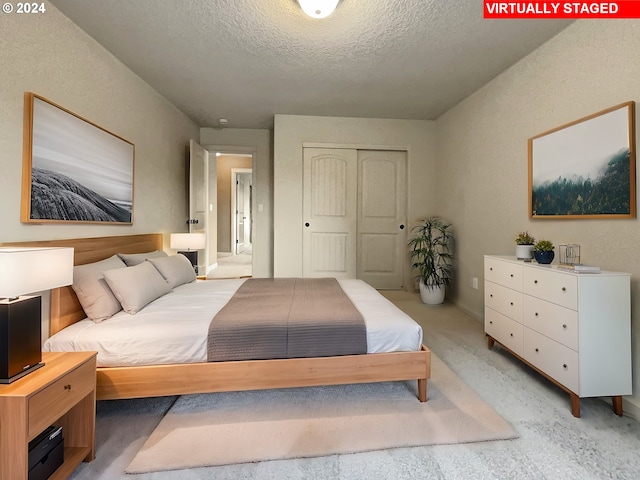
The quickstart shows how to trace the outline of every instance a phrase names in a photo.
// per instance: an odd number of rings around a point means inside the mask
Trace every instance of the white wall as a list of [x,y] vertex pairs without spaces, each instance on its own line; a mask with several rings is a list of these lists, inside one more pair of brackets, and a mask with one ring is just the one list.
[[632,303],[634,395],[624,401],[632,405],[637,417],[640,410],[640,238],[639,220],[530,220],[527,213],[528,183],[527,139],[545,131],[629,100],[640,101],[640,63],[637,59],[640,48],[640,30],[637,20],[589,20],[575,23],[437,120],[438,151],[437,190],[439,211],[454,222],[457,235],[457,280],[452,297],[458,305],[480,319],[483,314],[483,289],[471,289],[471,277],[479,277],[482,283],[483,254],[513,254],[515,233],[527,229],[536,237],[548,239],[556,244],[580,243],[583,263],[595,263],[607,269],[632,273]]
[[[402,149],[408,151],[408,224],[413,225],[417,220],[436,213],[435,140],[435,122],[426,121],[298,116],[294,115],[276,115],[274,125],[274,276],[279,277],[291,277],[302,276],[302,194],[303,146],[316,146],[385,149]],[[405,285],[411,284],[411,273],[405,267]]]
[[[199,132],[196,125],[74,24],[48,2],[46,13],[35,15],[2,15],[0,33],[0,104],[2,108],[0,119],[0,167],[2,174],[0,193],[0,242],[132,234],[137,233],[183,231],[186,207],[184,189],[185,151],[189,138],[196,138]],[[37,225],[20,223],[23,122],[23,94],[26,90],[37,93],[135,144],[134,201],[133,225],[58,224]]]
[[[253,172],[253,212],[254,216],[253,229],[253,277],[271,277],[273,273],[273,244],[272,189],[273,179],[272,175],[271,132],[265,129],[239,129],[227,128],[223,129],[203,128],[200,131],[200,145],[215,153],[216,147],[225,150],[234,150],[234,146],[245,151],[236,150],[236,153],[242,153],[251,150],[255,153],[252,166]],[[258,205],[262,205],[262,211],[259,211]]]

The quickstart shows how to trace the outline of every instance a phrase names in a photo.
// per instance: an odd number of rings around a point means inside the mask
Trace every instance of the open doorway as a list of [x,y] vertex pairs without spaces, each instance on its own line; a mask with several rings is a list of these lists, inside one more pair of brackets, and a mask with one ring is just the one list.
[[217,267],[209,272],[208,276],[215,278],[232,278],[252,276],[253,246],[253,218],[252,203],[253,189],[252,154],[228,153],[216,153],[217,183],[217,228],[218,242]]

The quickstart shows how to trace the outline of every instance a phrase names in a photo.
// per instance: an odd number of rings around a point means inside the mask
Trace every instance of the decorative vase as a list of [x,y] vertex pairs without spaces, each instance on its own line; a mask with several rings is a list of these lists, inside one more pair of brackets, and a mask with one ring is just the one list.
[[422,279],[419,284],[420,292],[421,299],[424,304],[431,305],[438,305],[443,303],[445,296],[445,285],[436,286],[432,287],[424,285]]
[[533,258],[533,245],[516,245],[516,258],[520,260],[529,259]]
[[554,251],[534,251],[534,256],[536,260],[539,264],[549,264],[553,261],[554,257]]

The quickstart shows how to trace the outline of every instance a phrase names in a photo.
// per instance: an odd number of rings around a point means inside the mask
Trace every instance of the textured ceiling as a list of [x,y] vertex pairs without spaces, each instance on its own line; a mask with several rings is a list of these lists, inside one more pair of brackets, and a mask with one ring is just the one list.
[[484,20],[481,0],[342,0],[329,18],[319,20],[305,17],[295,0],[50,0],[54,5],[201,127],[217,126],[219,117],[228,118],[230,128],[270,128],[275,114],[318,115],[410,119],[434,119],[566,27],[571,22],[556,20]]

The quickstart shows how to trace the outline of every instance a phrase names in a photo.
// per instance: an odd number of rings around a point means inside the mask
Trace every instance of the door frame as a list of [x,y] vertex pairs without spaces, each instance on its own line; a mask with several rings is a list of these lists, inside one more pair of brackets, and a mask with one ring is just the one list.
[[[221,155],[229,154],[230,155],[237,154],[251,155],[252,173],[252,185],[254,186],[253,193],[251,200],[251,208],[253,213],[257,212],[256,203],[258,195],[256,195],[256,162],[257,148],[254,146],[244,146],[220,144],[207,144],[202,146],[209,152],[210,158],[212,157],[216,159],[215,164],[215,168],[217,168],[217,158],[218,154]],[[252,272],[254,269],[255,256],[256,250],[256,246],[261,244],[260,243],[259,227],[255,227],[257,222],[254,222],[252,226],[253,249],[252,252]],[[210,162],[210,168],[214,168]]]
[[[252,186],[253,184],[253,168],[232,168],[231,171],[231,247],[233,256],[237,254],[237,204],[236,200],[237,194],[236,183],[236,174],[241,173],[252,173]],[[250,216],[250,222],[254,222],[251,214]],[[253,205],[251,205],[251,212],[253,212]],[[253,225],[251,225],[250,229],[253,229]],[[253,195],[250,200],[253,201]],[[253,165],[253,157],[252,159],[252,167]]]

